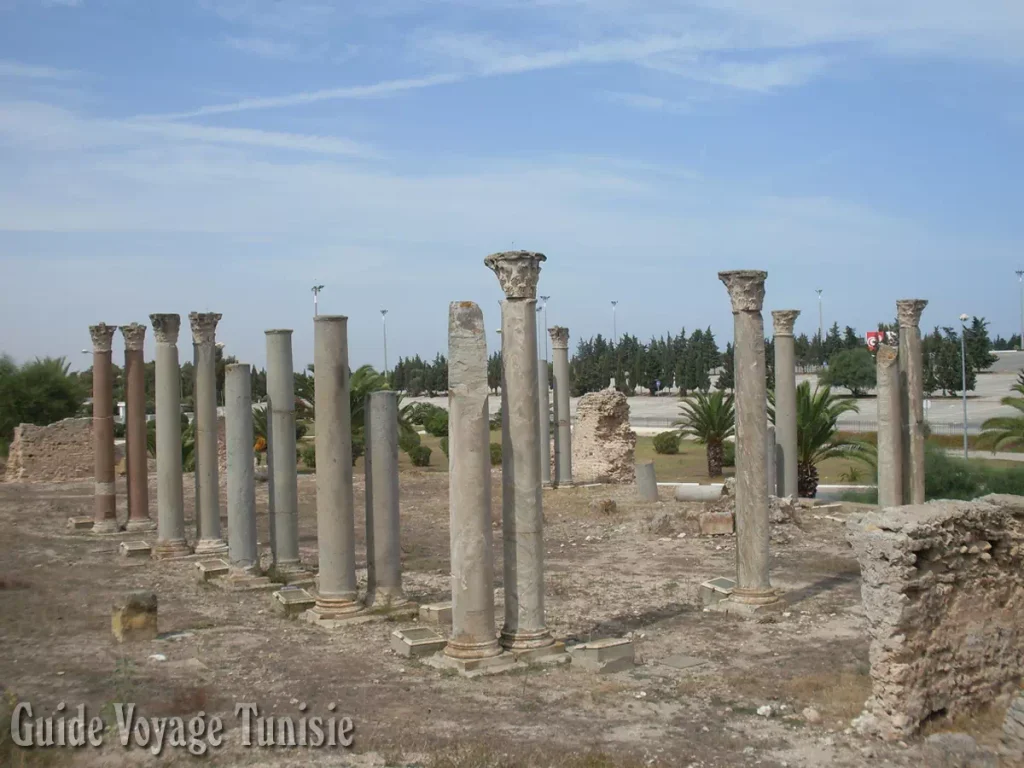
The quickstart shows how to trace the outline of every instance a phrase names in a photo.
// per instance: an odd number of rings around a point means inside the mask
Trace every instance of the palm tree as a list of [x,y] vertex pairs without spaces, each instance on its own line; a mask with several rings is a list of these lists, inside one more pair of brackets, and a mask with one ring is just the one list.
[[815,391],[811,393],[809,381],[804,381],[796,389],[797,422],[798,494],[805,498],[815,498],[819,480],[817,465],[826,459],[838,457],[857,457],[864,451],[863,442],[837,439],[838,429],[837,423],[840,415],[847,412],[860,412],[854,401],[833,394],[829,385],[816,386]]
[[[195,471],[195,421],[189,422],[183,417],[181,431],[182,468],[184,472]],[[157,453],[156,434],[156,420],[150,420],[147,425],[147,450],[150,457],[155,458]]]
[[706,446],[708,473],[709,477],[717,477],[722,475],[724,442],[735,434],[734,396],[721,390],[716,390],[710,393],[698,392],[683,402],[680,407],[681,417],[674,425],[681,427],[680,434],[694,437],[698,443]]
[[993,452],[1008,448],[1013,448],[1024,444],[1024,369],[1018,375],[1018,380],[1010,389],[1019,396],[1008,395],[1001,399],[1001,404],[1015,409],[1020,415],[991,417],[981,424],[983,431],[978,440],[979,447],[991,447]]

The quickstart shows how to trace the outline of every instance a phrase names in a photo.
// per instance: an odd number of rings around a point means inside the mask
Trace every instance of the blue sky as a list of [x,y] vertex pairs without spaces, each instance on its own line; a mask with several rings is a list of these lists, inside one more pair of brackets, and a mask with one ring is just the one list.
[[66,355],[82,363],[89,323],[146,321],[150,312],[222,311],[219,339],[242,361],[264,364],[264,328],[294,327],[296,365],[312,360],[311,285],[322,282],[321,312],[349,314],[351,362],[382,364],[380,308],[388,308],[389,357],[445,351],[448,301],[479,301],[491,332],[497,327],[500,289],[483,256],[514,247],[546,252],[540,293],[551,295],[548,323],[568,325],[574,339],[611,331],[610,300],[618,300],[618,330],[642,337],[711,324],[723,343],[732,335],[729,300],[715,273],[720,269],[759,268],[769,271],[765,309],[801,308],[796,330],[813,333],[817,325],[816,287],[824,290],[824,320],[865,330],[893,317],[896,298],[928,298],[923,325],[952,324],[961,312],[986,316],[1004,336],[1019,327],[1019,286],[1013,270],[1024,266],[1020,179],[1024,176],[1024,4],[999,0],[381,0],[361,3],[320,0],[0,0],[0,349],[15,356]]

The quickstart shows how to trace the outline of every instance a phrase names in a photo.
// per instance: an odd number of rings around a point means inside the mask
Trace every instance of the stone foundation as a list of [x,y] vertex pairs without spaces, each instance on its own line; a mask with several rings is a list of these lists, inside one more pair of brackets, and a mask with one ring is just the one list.
[[848,538],[860,563],[863,601],[870,639],[872,693],[855,725],[862,731],[893,739],[911,734],[932,717],[956,717],[993,701],[997,696],[1016,690],[1024,669],[1024,497],[991,495],[972,502],[942,501],[870,512],[848,523]]
[[[11,444],[4,479],[8,482],[60,482],[94,477],[92,418],[71,418],[46,426],[23,424],[15,428],[13,440]],[[115,450],[115,462],[123,458],[123,445],[116,445]]]
[[572,438],[572,462],[574,483],[633,483],[635,479],[635,452],[636,436],[629,426],[629,407],[625,394],[609,389],[588,394],[581,398],[577,407]]

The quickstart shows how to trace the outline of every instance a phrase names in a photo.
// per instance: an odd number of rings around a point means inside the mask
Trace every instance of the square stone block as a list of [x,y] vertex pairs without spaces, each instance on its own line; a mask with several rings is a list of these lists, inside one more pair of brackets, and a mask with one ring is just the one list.
[[433,630],[427,627],[411,627],[397,629],[391,633],[390,640],[392,649],[401,656],[408,657],[415,657],[428,656],[442,650],[446,646],[447,642],[445,638]]
[[295,617],[315,605],[315,598],[306,590],[300,587],[285,587],[273,593],[272,605],[276,611],[289,617]]
[[568,663],[570,659],[563,642],[557,641],[552,644],[545,647],[525,650],[509,650],[517,661],[529,664],[553,664]]
[[601,673],[610,673],[622,671],[632,668],[635,664],[635,648],[632,640],[624,638],[608,638],[575,645],[568,648],[573,665],[591,671]]
[[699,518],[699,522],[700,534],[708,536],[715,535],[731,535],[734,531],[734,517],[732,512],[703,512]]
[[452,626],[452,602],[439,602],[441,603],[425,604],[420,606],[419,613],[419,618],[422,622],[442,626]]
[[702,583],[699,588],[699,593],[703,605],[707,606],[712,605],[723,599],[729,597],[735,587],[735,580],[727,577],[719,577]]
[[121,542],[119,546],[119,556],[126,558],[149,558],[151,554],[151,548],[149,544],[141,541],[133,542]]
[[112,616],[112,632],[118,643],[151,641],[157,637],[157,596],[151,592],[135,592],[128,595],[113,607]]
[[66,528],[72,531],[78,531],[91,530],[95,521],[92,517],[78,516],[68,517]]
[[206,582],[229,574],[230,568],[229,564],[225,560],[216,559],[200,561],[195,563],[195,574],[197,579],[202,582]]
[[423,659],[423,664],[439,669],[453,669],[461,676],[470,679],[487,675],[501,674],[516,669],[526,669],[526,664],[517,661],[511,653],[505,652],[495,656],[479,659],[460,659],[449,657],[442,651]]

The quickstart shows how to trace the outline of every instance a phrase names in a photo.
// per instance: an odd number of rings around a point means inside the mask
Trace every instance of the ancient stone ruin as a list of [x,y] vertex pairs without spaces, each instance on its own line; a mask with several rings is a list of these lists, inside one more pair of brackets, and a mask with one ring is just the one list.
[[92,421],[90,417],[66,419],[47,426],[38,426],[23,424],[15,428],[13,440],[10,446],[5,478],[6,482],[57,482],[92,477],[94,471]]
[[636,435],[629,426],[629,405],[625,395],[612,389],[586,394],[578,401],[572,448],[573,479],[577,483],[633,483],[635,479],[635,453]]

